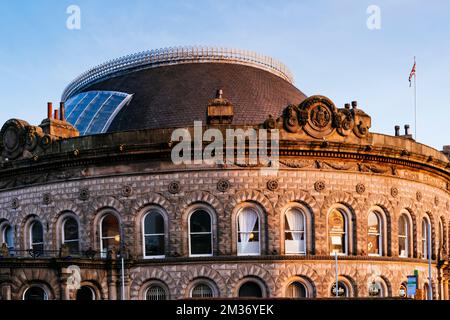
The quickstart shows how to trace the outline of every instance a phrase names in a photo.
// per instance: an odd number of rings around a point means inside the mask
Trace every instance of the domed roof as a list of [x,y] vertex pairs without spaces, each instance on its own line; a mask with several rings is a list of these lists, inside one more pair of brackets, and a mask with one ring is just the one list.
[[[250,53],[233,50],[214,51],[179,48],[181,49],[169,51],[169,54],[153,57],[154,51],[141,54],[139,59],[133,56],[115,60],[95,68],[80,76],[67,87],[63,95],[63,100],[78,101],[76,97],[89,92],[110,92],[127,94],[130,98],[122,99],[121,107],[114,110],[108,109],[108,117],[105,117],[104,130],[98,132],[109,132],[139,129],[180,127],[193,125],[193,121],[198,120],[206,123],[208,104],[215,98],[217,90],[223,90],[223,95],[233,106],[234,115],[231,124],[261,124],[271,113],[275,118],[281,115],[283,109],[290,104],[299,104],[307,97],[292,84],[292,77],[285,66],[271,58]],[[87,130],[88,124],[96,122],[89,118],[102,118],[98,115],[100,109],[75,112],[76,106],[71,106],[71,115],[67,119],[75,125],[83,123],[81,134],[98,133]],[[91,103],[87,102],[84,109],[92,108]],[[101,102],[107,104],[107,96]],[[123,63],[128,60],[132,59],[132,63]],[[80,120],[81,115],[86,119]]]

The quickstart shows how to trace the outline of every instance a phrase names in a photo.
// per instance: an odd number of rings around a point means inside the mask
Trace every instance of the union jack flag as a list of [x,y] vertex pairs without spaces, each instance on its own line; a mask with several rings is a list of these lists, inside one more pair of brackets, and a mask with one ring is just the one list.
[[410,73],[409,78],[410,88],[411,86],[411,81],[413,76],[416,77],[416,63],[414,59],[414,64]]

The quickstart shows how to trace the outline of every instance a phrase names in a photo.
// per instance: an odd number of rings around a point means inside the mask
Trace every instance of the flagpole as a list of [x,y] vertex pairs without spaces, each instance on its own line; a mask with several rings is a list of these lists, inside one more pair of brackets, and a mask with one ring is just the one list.
[[416,57],[414,55],[414,64],[415,68],[414,75],[414,119],[415,123],[414,138],[417,142],[417,84],[416,80],[417,76]]

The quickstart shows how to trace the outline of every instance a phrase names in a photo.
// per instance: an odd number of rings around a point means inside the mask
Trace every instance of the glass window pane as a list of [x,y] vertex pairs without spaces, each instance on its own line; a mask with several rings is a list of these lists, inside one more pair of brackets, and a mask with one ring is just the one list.
[[166,293],[164,289],[160,286],[156,285],[153,285],[147,290],[146,295],[146,300],[151,300],[155,301],[162,300],[166,300]]
[[191,254],[195,255],[200,254],[212,254],[211,238],[211,234],[191,234]]
[[13,228],[9,225],[5,228],[4,233],[4,238],[8,248],[11,249],[15,248],[14,247],[14,232]]
[[190,231],[193,232],[210,232],[211,230],[211,218],[208,212],[201,210],[197,210],[191,215],[190,222]]
[[379,254],[379,236],[377,235],[369,235],[368,238],[368,253],[371,254]]
[[109,214],[102,219],[102,237],[120,237],[119,223],[116,217],[110,214]]
[[262,298],[262,292],[261,288],[257,283],[250,281],[245,283],[240,287],[239,292],[239,297],[245,297]]
[[71,240],[77,240],[79,236],[78,235],[78,225],[77,221],[73,218],[67,218],[64,223],[64,241]]
[[191,296],[193,297],[191,298],[208,298],[213,297],[213,292],[211,288],[208,285],[204,284],[199,284],[193,288]]
[[164,243],[165,239],[164,235],[148,235],[146,236],[145,237],[145,255],[148,256],[157,255],[157,256],[166,254],[164,249],[165,245]]
[[28,289],[27,289],[24,295],[24,300],[47,300],[47,295],[45,291],[42,288],[38,287],[32,287]]
[[32,243],[42,243],[43,241],[43,228],[41,223],[37,221],[32,224]]
[[307,296],[307,292],[306,288],[302,283],[298,282],[294,282],[290,284],[288,288],[287,296],[291,298],[306,298]]
[[144,225],[145,223],[145,234],[164,234],[164,219],[162,215],[158,212],[152,212],[146,215]]

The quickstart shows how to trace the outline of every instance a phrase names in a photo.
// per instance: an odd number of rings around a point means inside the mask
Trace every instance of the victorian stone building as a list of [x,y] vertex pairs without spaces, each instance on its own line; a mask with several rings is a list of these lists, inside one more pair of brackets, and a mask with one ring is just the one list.
[[[445,153],[414,141],[407,132],[391,136],[371,132],[371,118],[354,102],[340,107],[324,96],[306,96],[294,86],[289,70],[273,59],[246,51],[190,47],[149,51],[110,61],[86,72],[72,82],[64,92],[59,110],[54,111],[49,103],[47,116],[38,127],[17,119],[8,120],[0,131],[0,244],[0,298],[7,299],[165,299],[227,297],[330,297],[336,294],[335,257],[338,256],[338,295],[350,297],[404,297],[407,276],[417,273],[419,293],[426,297],[428,289],[428,249],[431,249],[432,277],[431,286],[433,299],[449,299],[448,243],[450,212],[450,162]],[[264,164],[245,162],[175,164],[171,158],[172,150],[181,142],[173,140],[172,131],[181,127],[194,134],[194,121],[202,121],[202,131],[213,128],[225,134],[227,129],[256,129],[272,133],[279,130],[278,164],[276,171],[272,160]],[[248,143],[244,155],[246,159],[258,150]],[[192,155],[200,150],[194,146]]]

